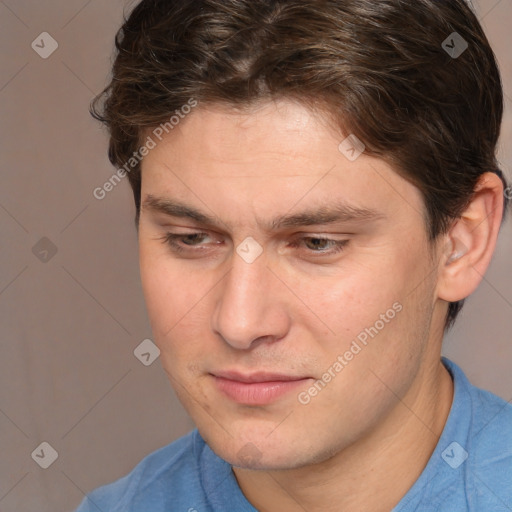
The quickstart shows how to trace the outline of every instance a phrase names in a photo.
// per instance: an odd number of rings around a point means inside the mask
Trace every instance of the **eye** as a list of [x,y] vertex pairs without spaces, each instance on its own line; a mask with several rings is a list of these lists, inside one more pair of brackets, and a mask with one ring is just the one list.
[[[192,253],[206,250],[208,244],[204,243],[210,236],[208,233],[200,232],[184,234],[168,233],[158,239],[169,246],[174,253],[188,252]],[[342,251],[348,243],[348,239],[337,240],[324,237],[300,237],[288,245],[292,248],[306,247],[308,253],[319,257],[333,255]],[[223,243],[214,240],[214,244]]]
[[173,251],[180,252],[185,251],[189,248],[198,247],[202,241],[206,238],[210,236],[206,233],[198,232],[199,233],[181,234],[172,233],[168,232],[165,236],[160,238],[162,242],[170,246]]
[[291,243],[291,247],[297,247],[303,242],[309,251],[321,255],[332,255],[341,252],[349,242],[347,239],[339,240],[320,237],[303,237]]

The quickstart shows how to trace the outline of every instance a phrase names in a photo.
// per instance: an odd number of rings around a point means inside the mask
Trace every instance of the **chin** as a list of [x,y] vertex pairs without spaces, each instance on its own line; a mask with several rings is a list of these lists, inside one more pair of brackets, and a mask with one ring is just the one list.
[[200,434],[213,451],[220,457],[231,465],[240,468],[250,470],[286,470],[298,468],[326,460],[332,456],[323,447],[313,446],[305,441],[304,436],[298,432],[295,438],[292,433],[284,429],[278,434],[276,430],[269,429],[268,424],[259,426],[254,424],[250,429],[242,428],[237,432],[230,431],[231,436],[223,430],[221,436],[217,435],[218,429],[214,433],[209,429],[207,434],[199,427]]

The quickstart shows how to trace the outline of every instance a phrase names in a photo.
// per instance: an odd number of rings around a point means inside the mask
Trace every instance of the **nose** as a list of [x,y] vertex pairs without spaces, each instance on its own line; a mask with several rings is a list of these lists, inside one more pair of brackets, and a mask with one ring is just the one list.
[[234,252],[231,269],[216,288],[217,292],[215,309],[212,318],[212,328],[223,340],[234,348],[242,350],[251,348],[262,342],[270,342],[283,338],[289,329],[290,321],[285,305],[285,295],[282,288],[282,284],[267,266],[266,258],[262,255],[254,262],[248,263]]

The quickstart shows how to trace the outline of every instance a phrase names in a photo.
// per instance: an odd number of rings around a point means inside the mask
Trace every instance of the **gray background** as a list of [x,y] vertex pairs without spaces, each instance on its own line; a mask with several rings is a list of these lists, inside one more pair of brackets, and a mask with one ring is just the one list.
[[[89,100],[106,85],[112,57],[113,37],[124,16],[135,4],[136,0],[0,0],[0,131],[2,184],[0,192],[0,447],[0,512],[56,512],[73,510],[87,492],[128,472],[143,456],[194,428],[172,391],[158,360],[146,367],[132,353],[142,341],[151,336],[140,286],[132,198],[126,179],[100,202],[91,195],[94,188],[102,185],[113,171],[106,157],[107,140],[104,132],[88,113]],[[512,325],[512,279],[510,268],[512,249],[512,222],[503,227],[497,254],[481,286],[467,304],[458,323],[445,342],[445,354],[460,364],[474,383],[510,400],[512,388],[510,329]],[[510,25],[512,18],[512,0],[483,0],[474,4],[500,62],[506,95],[506,114],[499,157],[509,181],[512,176],[512,64]],[[42,469],[30,456],[44,440],[58,452],[58,459],[47,469]],[[60,47],[45,60],[30,45],[43,31],[51,34]]]

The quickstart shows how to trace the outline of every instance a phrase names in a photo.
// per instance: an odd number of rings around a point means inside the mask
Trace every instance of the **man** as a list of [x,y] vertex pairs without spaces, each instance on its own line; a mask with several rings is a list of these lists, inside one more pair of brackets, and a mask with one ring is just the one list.
[[473,12],[463,0],[325,0],[144,0],[134,9],[116,38],[117,52],[111,84],[97,100],[92,112],[110,128],[110,161],[131,181],[136,205],[142,282],[154,336],[165,370],[176,393],[198,429],[145,458],[129,475],[88,495],[78,511],[133,512],[194,511],[512,511],[512,407],[498,397],[472,386],[458,366],[440,356],[444,331],[454,322],[464,299],[476,289],[490,262],[509,193],[495,157],[503,107],[501,84],[493,53]]

